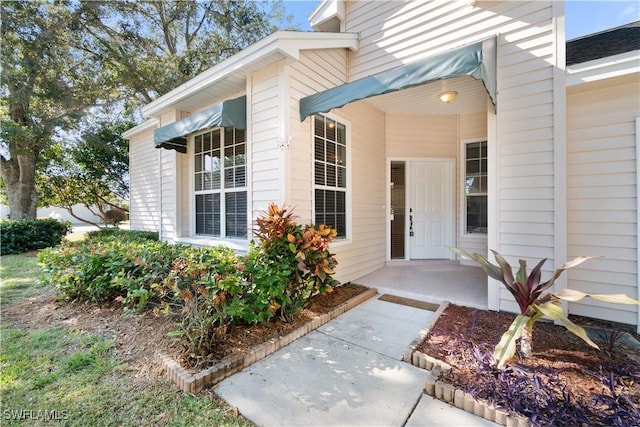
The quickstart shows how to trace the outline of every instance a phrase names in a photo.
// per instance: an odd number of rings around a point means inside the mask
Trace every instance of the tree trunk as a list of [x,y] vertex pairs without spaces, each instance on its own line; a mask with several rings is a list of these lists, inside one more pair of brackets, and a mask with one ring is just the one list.
[[532,357],[532,329],[528,324],[524,326],[522,334],[520,338],[520,349],[523,357],[528,358]]
[[0,173],[5,183],[10,214],[9,218],[15,220],[26,218],[31,219],[36,219],[37,205],[37,197],[35,185],[36,155],[30,152],[24,152],[13,156],[8,160],[2,159],[2,166],[0,169]]

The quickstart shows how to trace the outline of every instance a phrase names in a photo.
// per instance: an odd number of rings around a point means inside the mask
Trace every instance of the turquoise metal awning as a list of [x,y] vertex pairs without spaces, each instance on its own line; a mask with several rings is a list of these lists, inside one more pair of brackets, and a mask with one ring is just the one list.
[[156,148],[174,149],[182,153],[186,153],[187,135],[203,129],[219,126],[226,127],[231,127],[239,129],[246,129],[246,95],[235,99],[228,100],[181,120],[169,124],[154,130],[154,143]]
[[404,65],[308,96],[300,100],[300,117],[302,122],[307,117],[317,113],[327,112],[335,108],[339,108],[349,103],[419,85],[425,84],[442,79],[448,79],[465,75],[469,75],[482,82],[495,108],[497,108],[496,99],[496,40],[494,36],[490,39],[427,58],[417,62]]

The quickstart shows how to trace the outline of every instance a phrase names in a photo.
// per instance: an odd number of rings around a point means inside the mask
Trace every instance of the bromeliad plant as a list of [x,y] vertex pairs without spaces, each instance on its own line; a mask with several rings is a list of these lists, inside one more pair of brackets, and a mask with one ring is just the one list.
[[498,265],[492,263],[483,255],[476,253],[471,255],[457,248],[451,248],[454,252],[463,258],[472,260],[479,264],[488,276],[503,283],[514,297],[520,309],[520,313],[513,322],[508,331],[504,333],[500,341],[494,349],[494,358],[501,369],[515,355],[516,345],[519,339],[521,353],[526,357],[532,357],[532,333],[534,324],[545,316],[561,322],[564,327],[594,348],[599,348],[588,336],[585,330],[568,319],[561,305],[561,300],[572,302],[579,301],[587,296],[604,302],[624,304],[640,304],[638,300],[624,294],[589,294],[571,289],[563,289],[542,295],[542,293],[552,287],[555,281],[564,271],[577,266],[594,257],[579,257],[569,261],[555,271],[551,279],[545,282],[541,282],[541,270],[546,258],[539,262],[528,275],[526,260],[519,259],[520,266],[515,276],[511,267],[504,257],[495,251],[491,250]]

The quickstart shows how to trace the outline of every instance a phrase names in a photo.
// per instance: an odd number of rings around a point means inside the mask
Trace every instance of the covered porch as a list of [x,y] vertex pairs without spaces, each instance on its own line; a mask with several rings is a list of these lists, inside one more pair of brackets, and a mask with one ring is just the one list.
[[442,260],[421,260],[419,261],[390,261],[382,268],[353,281],[358,284],[377,289],[380,294],[385,294],[437,304],[447,300],[454,304],[472,307],[480,309],[487,309],[487,276],[480,267],[461,265],[458,261]]

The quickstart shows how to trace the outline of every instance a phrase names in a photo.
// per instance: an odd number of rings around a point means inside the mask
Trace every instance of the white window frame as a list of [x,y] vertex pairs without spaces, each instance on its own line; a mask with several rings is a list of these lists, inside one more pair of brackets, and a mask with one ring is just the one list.
[[[462,140],[460,146],[460,207],[461,213],[460,218],[461,236],[466,239],[478,239],[487,240],[489,225],[488,210],[489,197],[488,199],[489,173],[488,166],[490,153],[488,152],[489,146],[487,138],[473,138],[475,139]],[[487,146],[487,193],[483,193],[487,199],[487,231],[481,232],[469,233],[467,230],[467,204],[466,183],[466,161],[467,145],[474,143],[480,143],[484,142]],[[481,193],[477,195],[483,195]]]
[[[209,245],[218,244],[222,242],[233,249],[241,251],[246,251],[248,247],[248,242],[251,236],[251,231],[249,222],[250,218],[247,214],[247,238],[235,237],[225,237],[226,231],[226,213],[225,194],[231,192],[245,192],[247,199],[246,203],[249,203],[249,193],[248,134],[245,134],[245,185],[242,187],[224,188],[225,169],[224,164],[224,133],[225,127],[215,127],[202,130],[189,135],[187,146],[187,154],[189,158],[189,233],[190,237],[178,239],[182,242],[200,245]],[[221,137],[221,188],[214,190],[195,190],[195,138],[200,135],[220,129]],[[220,216],[221,220],[220,231],[220,236],[196,234],[196,195],[220,193]]]
[[310,173],[311,185],[311,193],[312,221],[315,225],[316,212],[315,195],[315,189],[323,189],[330,190],[341,189],[338,187],[322,186],[315,184],[315,116],[318,115],[337,122],[345,126],[346,162],[346,187],[344,188],[345,196],[345,223],[346,231],[344,237],[338,237],[332,242],[332,246],[342,246],[340,245],[351,243],[352,235],[352,164],[351,149],[352,145],[351,132],[351,122],[335,114],[329,113],[319,113],[311,116],[311,169]]

